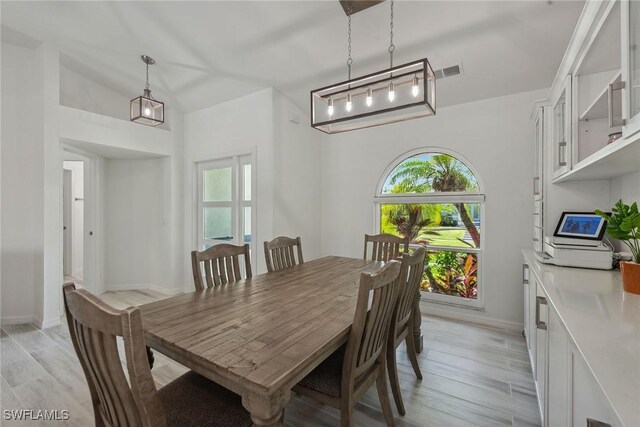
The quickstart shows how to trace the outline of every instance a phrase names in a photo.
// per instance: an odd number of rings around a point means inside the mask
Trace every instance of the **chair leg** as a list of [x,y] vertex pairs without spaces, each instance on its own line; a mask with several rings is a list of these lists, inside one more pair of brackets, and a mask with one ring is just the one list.
[[393,396],[398,412],[403,417],[406,413],[406,411],[403,403],[399,382],[396,361],[396,350],[393,344],[390,339],[387,346],[387,373],[388,371],[390,385]]
[[385,370],[385,366],[381,365],[379,369],[376,381],[376,385],[382,410],[388,427],[394,427],[395,425],[393,414],[388,394],[387,381]]
[[416,376],[419,380],[423,379],[418,363],[416,350],[415,346],[414,337],[410,329],[405,341],[406,344],[407,354],[411,363]]
[[353,427],[353,408],[350,404],[345,404],[345,402],[341,402],[341,406],[340,410],[341,412],[340,417],[341,427]]

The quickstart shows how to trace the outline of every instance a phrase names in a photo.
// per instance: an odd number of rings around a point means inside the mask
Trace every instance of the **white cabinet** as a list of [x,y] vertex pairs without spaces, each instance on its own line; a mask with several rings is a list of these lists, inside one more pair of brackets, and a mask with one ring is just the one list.
[[625,83],[622,89],[623,95],[622,106],[623,124],[623,136],[629,136],[640,130],[640,19],[640,3],[636,1],[631,1],[627,0],[622,2],[621,9],[622,64],[622,81]]
[[[637,159],[640,155],[640,2],[633,0],[603,0],[598,2],[587,2],[552,87],[548,100],[553,110],[550,116],[552,139],[548,145],[549,149],[553,150],[550,173],[554,183],[578,180],[607,179],[638,171]],[[610,135],[622,135],[611,143]]]
[[565,79],[558,97],[553,101],[552,110],[552,127],[553,131],[551,143],[552,156],[553,160],[552,174],[554,179],[559,177],[570,170],[572,149],[571,114],[571,103],[572,99],[571,92],[571,84],[572,78],[569,74]]
[[547,426],[552,427],[564,427],[568,425],[569,393],[568,383],[569,375],[569,340],[559,317],[555,310],[549,306],[548,315],[548,355],[547,366],[548,381],[547,388],[548,392],[547,399]]
[[536,350],[535,354],[536,366],[534,377],[540,410],[542,425],[546,425],[546,407],[547,383],[548,353],[548,330],[547,325],[548,321],[547,298],[540,284],[536,282],[535,321],[535,328]]
[[549,300],[543,285],[526,259],[523,264],[524,310],[524,329],[537,395],[542,427],[564,427],[568,426],[581,427],[622,427],[600,386],[586,364],[576,345],[573,341],[561,317]]
[[576,427],[582,427],[586,426],[595,427],[603,427],[608,426],[617,427],[621,427],[617,419],[598,384],[575,347],[571,346],[569,363],[571,367],[570,375],[571,379],[571,384],[570,388],[571,392],[570,400],[571,406],[569,414],[571,418],[570,423],[564,424]]

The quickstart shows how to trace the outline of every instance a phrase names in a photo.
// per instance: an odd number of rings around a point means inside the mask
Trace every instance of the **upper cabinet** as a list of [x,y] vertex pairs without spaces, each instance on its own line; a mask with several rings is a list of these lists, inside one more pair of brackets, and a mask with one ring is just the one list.
[[571,85],[572,79],[570,74],[566,78],[560,93],[553,103],[552,109],[553,109],[552,119],[553,127],[552,147],[553,163],[553,178],[555,179],[570,170],[571,161],[572,133],[571,110],[572,98]]
[[552,121],[553,137],[552,141],[553,159],[552,179],[554,183],[575,180],[606,179],[637,171],[640,157],[640,80],[640,2],[624,0],[606,1],[599,2],[587,2],[552,89],[555,98],[550,99],[553,108]]

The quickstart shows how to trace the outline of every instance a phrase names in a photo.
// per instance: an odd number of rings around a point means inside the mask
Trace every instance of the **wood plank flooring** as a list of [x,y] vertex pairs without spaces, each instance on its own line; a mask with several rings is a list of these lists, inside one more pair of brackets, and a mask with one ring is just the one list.
[[[524,341],[519,334],[423,315],[422,327],[425,349],[418,357],[424,380],[416,380],[403,346],[398,349],[399,376],[407,413],[404,417],[396,416],[396,425],[412,427],[433,426],[539,426],[535,389]],[[0,420],[2,426],[27,426],[52,425],[86,426],[94,424],[89,392],[81,368],[73,350],[66,323],[43,331],[32,325],[3,326],[0,330],[1,409],[54,409],[70,411],[70,420],[53,422],[33,421],[25,422]],[[292,426],[328,427],[339,425],[339,412],[303,397],[293,397],[285,410],[285,425]],[[385,425],[379,404],[376,390],[373,386],[356,407],[355,426],[377,427]],[[101,299],[118,309],[166,298],[164,294],[147,290],[106,292]],[[152,373],[159,388],[187,371],[185,367],[156,352]]]

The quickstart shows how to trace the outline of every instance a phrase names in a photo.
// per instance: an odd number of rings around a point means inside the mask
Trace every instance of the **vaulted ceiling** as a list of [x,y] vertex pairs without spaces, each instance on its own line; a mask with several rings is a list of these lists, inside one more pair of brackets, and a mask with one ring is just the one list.
[[[102,83],[127,96],[136,96],[144,86],[144,65],[138,57],[147,53],[158,61],[151,73],[151,85],[155,96],[166,100],[185,112],[194,111],[268,87],[274,87],[302,108],[308,108],[309,90],[346,79],[347,39],[347,18],[338,1],[295,1],[125,2],[1,1],[3,39],[29,38],[54,44],[62,51],[65,65]],[[584,1],[395,1],[395,64],[428,56],[435,69],[461,63],[464,74],[438,81],[438,107],[547,87],[550,86],[583,6]],[[353,77],[388,67],[389,21],[389,1],[353,15],[352,31]]]

